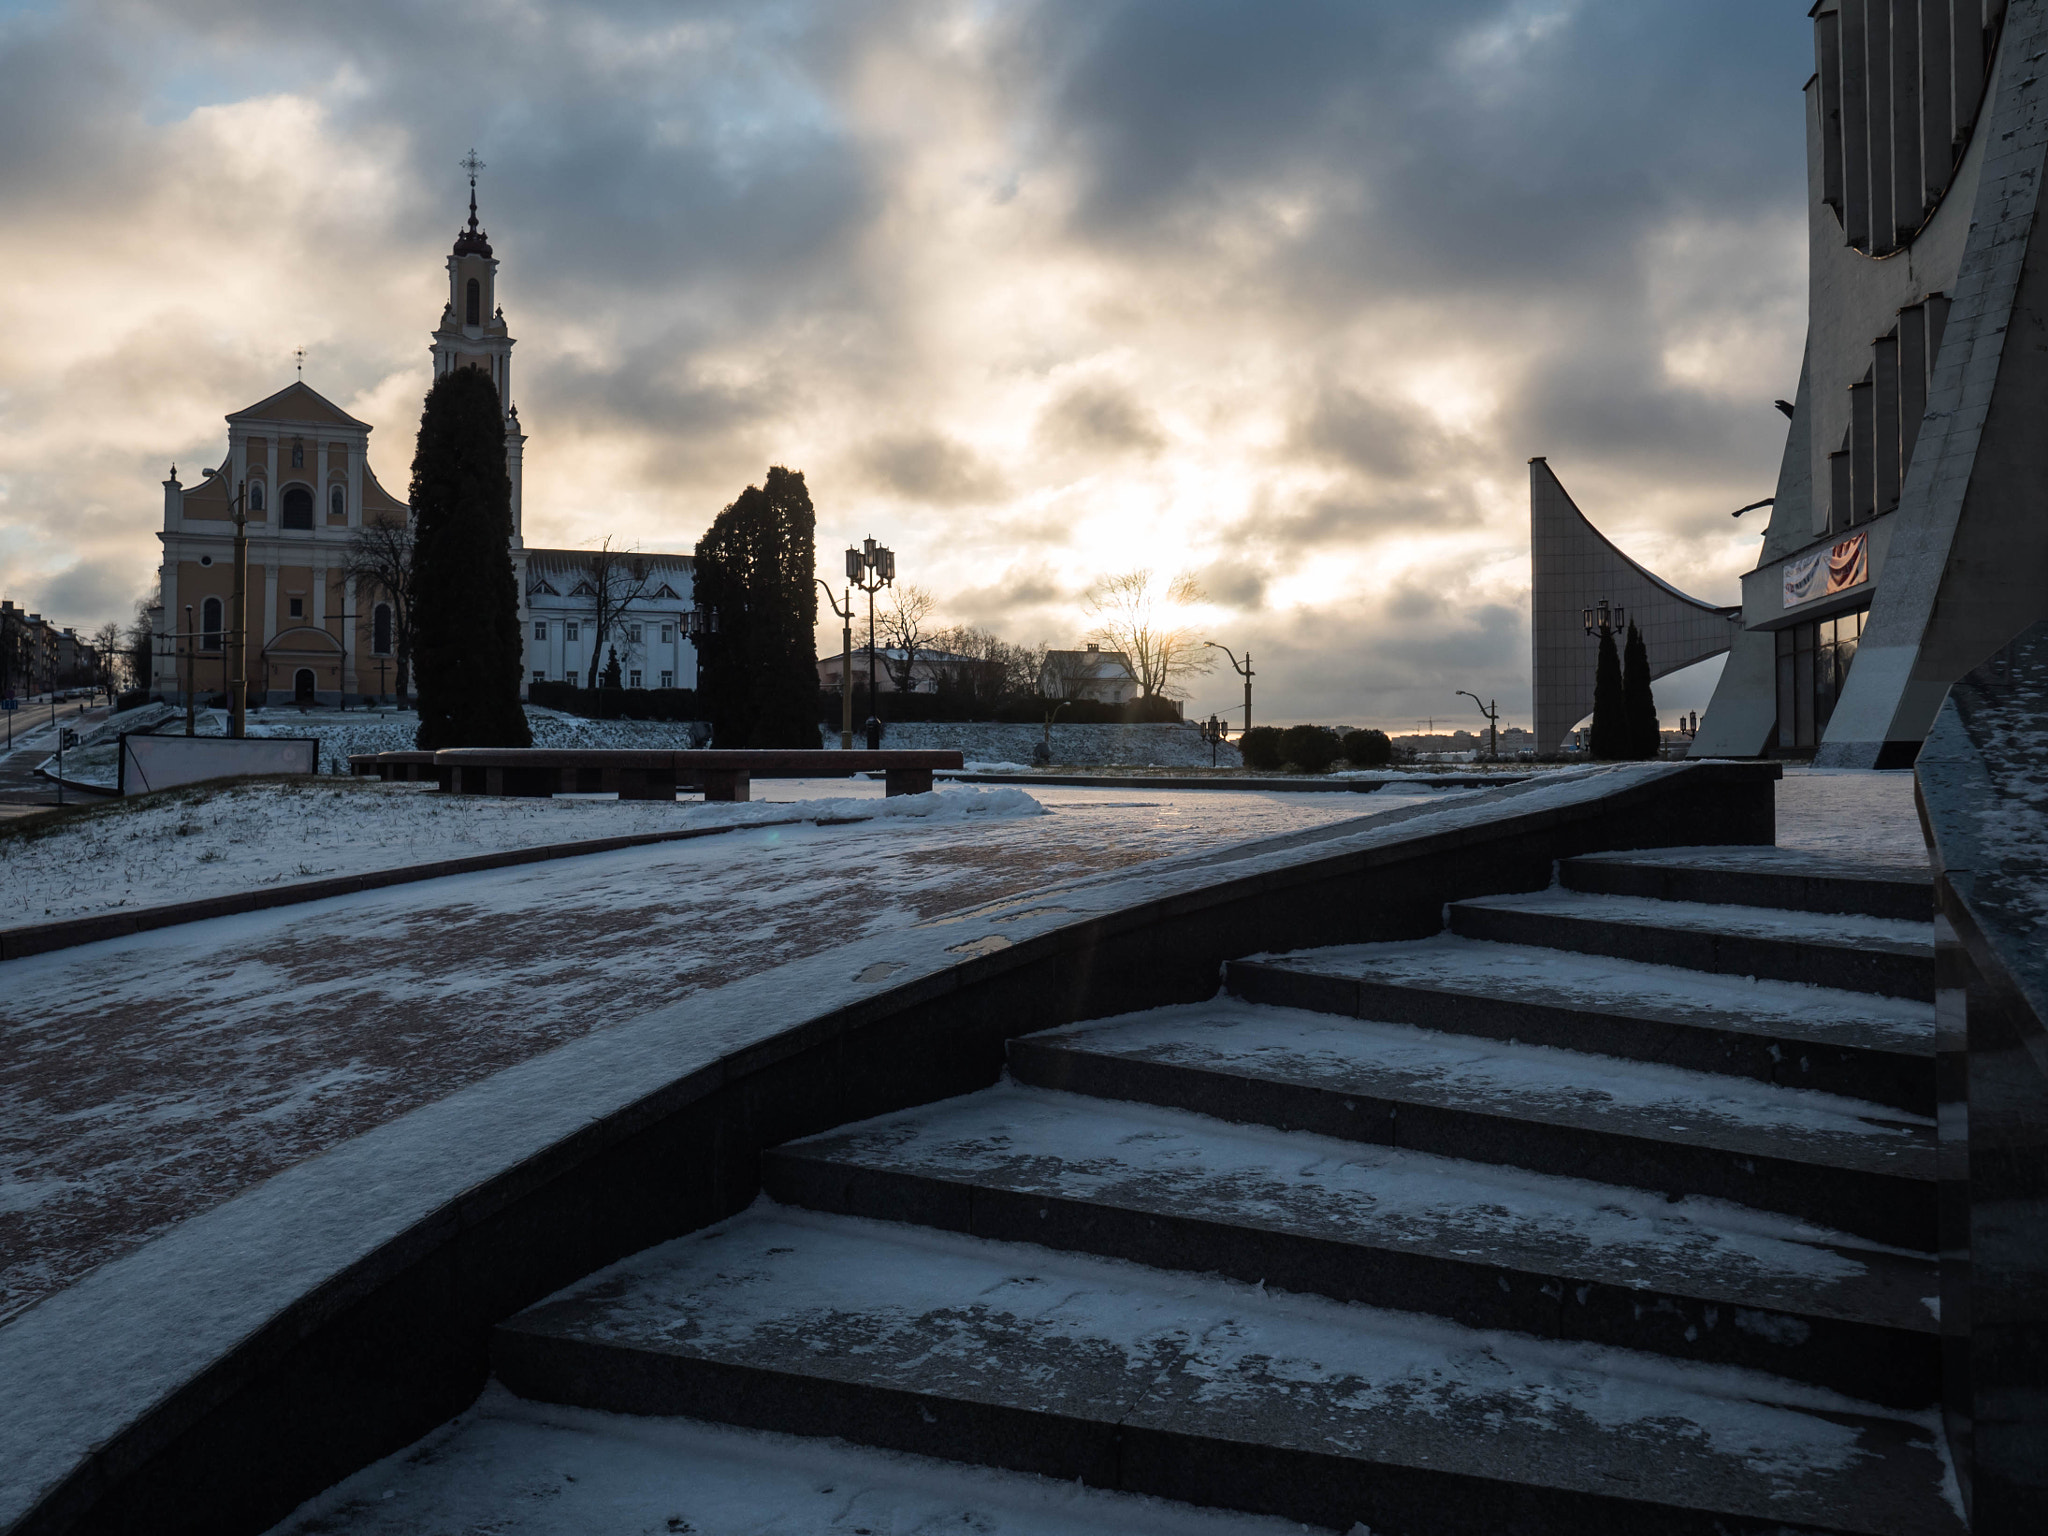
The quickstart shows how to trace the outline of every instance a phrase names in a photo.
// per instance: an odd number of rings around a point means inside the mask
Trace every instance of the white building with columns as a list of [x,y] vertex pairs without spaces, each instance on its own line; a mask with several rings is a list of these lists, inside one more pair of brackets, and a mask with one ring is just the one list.
[[[233,497],[246,497],[248,541],[249,702],[253,705],[394,699],[397,684],[393,608],[380,591],[359,588],[346,571],[350,540],[366,523],[407,520],[410,507],[385,489],[367,460],[371,429],[300,380],[229,417],[227,455],[187,488],[174,467],[164,485],[160,603],[153,618],[159,642],[151,692],[181,701],[188,681],[202,699],[227,692],[232,654],[228,643],[233,585]],[[525,440],[511,396],[511,337],[494,289],[499,264],[478,221],[472,181],[469,219],[446,260],[450,294],[430,345],[436,379],[457,366],[487,370],[505,404],[507,468],[511,484],[511,550],[527,650],[526,679],[562,677],[577,649],[562,638],[585,627],[572,578],[564,582],[578,551],[527,551],[522,536],[522,465]],[[693,596],[691,555],[644,555],[662,571],[631,619],[644,638],[636,647],[643,686],[695,686],[695,647],[678,643]],[[542,555],[546,571],[529,578],[529,557]]]

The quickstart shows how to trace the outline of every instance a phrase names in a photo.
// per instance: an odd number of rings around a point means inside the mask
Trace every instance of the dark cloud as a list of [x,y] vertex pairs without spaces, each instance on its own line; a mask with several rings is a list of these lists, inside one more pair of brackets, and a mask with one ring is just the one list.
[[887,437],[869,444],[860,457],[864,466],[879,482],[903,497],[936,505],[951,505],[995,500],[1005,493],[1001,476],[964,445],[933,431]]
[[1049,406],[1039,420],[1038,436],[1056,445],[1083,452],[1155,452],[1165,444],[1166,436],[1155,415],[1129,391],[1111,384],[1083,384],[1066,392]]

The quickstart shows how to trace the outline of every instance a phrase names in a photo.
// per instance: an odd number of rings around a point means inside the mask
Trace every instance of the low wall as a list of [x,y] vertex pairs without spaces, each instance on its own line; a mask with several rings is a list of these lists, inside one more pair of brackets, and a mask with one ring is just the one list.
[[1065,885],[1037,904],[1010,900],[859,941],[589,1035],[361,1136],[187,1222],[16,1317],[0,1335],[0,1531],[24,1533],[262,1531],[320,1488],[408,1443],[469,1405],[486,1381],[491,1326],[565,1284],[625,1255],[732,1215],[756,1199],[763,1149],[857,1119],[971,1091],[998,1080],[1008,1038],[1072,1021],[1213,996],[1225,962],[1255,952],[1436,933],[1449,900],[1547,887],[1558,859],[1592,851],[1708,843],[1770,843],[1774,833],[1772,764],[1698,763],[1581,770]]
[[[1067,766],[1210,766],[1212,749],[1202,739],[1197,722],[1167,724],[1054,724],[1051,734],[1051,762]],[[1042,724],[964,723],[894,723],[886,725],[883,748],[960,750],[969,762],[1006,762],[1030,765],[1033,751],[1045,737]],[[1216,766],[1238,768],[1243,762],[1235,745],[1226,743],[1216,749]],[[826,729],[826,745],[837,746],[837,727]],[[862,744],[860,719],[855,719],[856,744]]]
[[315,774],[319,769],[318,738],[163,736],[124,732],[119,739],[117,783],[120,795],[139,794],[219,779]]
[[2048,1531],[2048,766],[2048,625],[2044,623],[1955,685],[1915,763],[1915,787],[1932,857],[1937,911],[1937,1083],[1940,1096],[1941,1248],[1944,1414],[1959,1485],[1974,1531]]

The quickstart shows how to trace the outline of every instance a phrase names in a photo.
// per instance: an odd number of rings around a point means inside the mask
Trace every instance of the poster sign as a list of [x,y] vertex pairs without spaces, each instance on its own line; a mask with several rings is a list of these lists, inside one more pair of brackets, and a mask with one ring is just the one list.
[[1868,580],[1868,534],[1866,530],[1825,549],[1785,562],[1782,569],[1783,605],[1788,608],[1824,597],[1862,584]]
[[248,738],[163,736],[124,733],[119,739],[118,791],[125,796],[213,779],[315,773],[318,767],[318,738]]

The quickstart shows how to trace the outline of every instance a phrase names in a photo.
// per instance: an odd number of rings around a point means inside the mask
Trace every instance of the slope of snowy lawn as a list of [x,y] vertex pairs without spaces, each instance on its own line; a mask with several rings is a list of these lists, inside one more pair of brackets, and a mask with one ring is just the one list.
[[893,798],[817,798],[787,803],[716,804],[572,798],[541,800],[445,796],[431,785],[339,779],[203,787],[98,806],[71,820],[8,829],[0,838],[0,888],[9,893],[0,926],[215,896],[260,886],[452,859],[516,848],[701,827],[748,825],[781,820],[877,819],[907,827],[979,818],[1041,814],[1041,808],[1023,789],[952,786],[931,794]]

